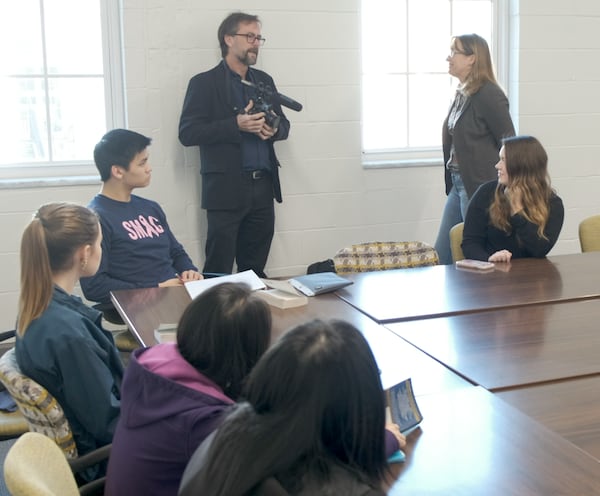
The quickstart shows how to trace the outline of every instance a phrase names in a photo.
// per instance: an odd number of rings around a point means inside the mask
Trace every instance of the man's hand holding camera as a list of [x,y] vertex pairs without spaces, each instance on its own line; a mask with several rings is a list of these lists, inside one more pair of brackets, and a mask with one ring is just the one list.
[[260,131],[257,135],[263,140],[267,140],[271,138],[276,134],[277,130],[277,128],[273,128],[268,125],[268,124],[264,123],[264,124]]
[[242,131],[255,134],[263,140],[267,140],[274,136],[277,131],[277,128],[272,128],[266,123],[265,112],[260,112],[252,113],[251,111],[254,106],[254,102],[251,99],[249,103],[244,109],[243,113],[237,114],[237,120],[238,128]]

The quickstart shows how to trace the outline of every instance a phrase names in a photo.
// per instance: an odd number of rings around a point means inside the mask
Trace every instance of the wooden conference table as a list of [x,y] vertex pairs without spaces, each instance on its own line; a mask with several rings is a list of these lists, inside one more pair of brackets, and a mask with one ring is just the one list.
[[[385,388],[411,375],[424,418],[421,428],[408,435],[407,462],[396,467],[400,475],[389,494],[516,494],[600,494],[600,422],[598,418],[600,375],[584,375],[594,373],[593,356],[596,351],[592,325],[584,321],[592,316],[599,303],[587,300],[600,295],[600,284],[594,285],[587,262],[600,265],[600,257],[565,256],[538,261],[538,273],[527,264],[511,263],[512,280],[490,274],[468,274],[494,283],[494,292],[483,284],[464,298],[480,295],[476,302],[460,302],[458,296],[446,299],[445,313],[453,317],[433,318],[436,312],[426,312],[419,317],[418,308],[409,319],[426,318],[430,320],[385,324],[392,332],[345,302],[347,294],[324,295],[310,299],[306,307],[285,310],[273,309],[273,341],[287,329],[311,318],[341,318],[351,322],[364,332],[382,371],[382,381]],[[141,344],[154,344],[153,330],[160,324],[175,323],[190,300],[184,288],[153,288],[146,290],[116,291],[112,299]],[[378,279],[382,272],[359,276],[363,288],[371,288],[370,276]],[[593,343],[581,354],[567,343],[572,339],[579,343]],[[423,271],[416,269],[398,274],[406,280]],[[463,274],[446,277],[455,289]],[[583,273],[580,285],[569,273],[572,269]],[[434,267],[436,273],[451,274],[451,267]],[[502,392],[495,394],[472,384],[482,384],[491,389],[500,388]],[[504,292],[520,294],[522,299],[511,300]],[[544,304],[544,297],[550,302],[570,301],[574,303]],[[537,382],[561,378],[552,382]]]
[[600,267],[600,251],[582,254],[564,255],[540,259],[518,259],[509,264],[498,264],[496,270],[489,272],[469,271],[450,265],[354,274],[347,275],[355,284],[338,291],[338,295],[348,303],[380,323],[385,323],[447,316],[465,313],[532,305],[563,302],[600,297],[600,277],[596,268]]
[[[351,323],[361,331],[369,343],[382,372],[381,379],[385,388],[390,387],[408,377],[412,377],[413,387],[421,394],[436,393],[472,385],[435,360],[381,327],[376,323],[332,294],[328,294],[309,299],[307,306],[283,310],[271,307],[273,323],[271,342],[273,342],[288,329],[315,318],[330,319],[342,319]],[[154,330],[161,324],[177,323],[181,315],[191,300],[184,287],[170,287],[113,291],[113,302],[121,315],[142,346],[149,346],[155,344]]]
[[[551,382],[497,392],[496,396],[507,402],[592,456],[600,463],[600,375],[595,375],[561,381]],[[600,466],[597,473],[598,488],[596,494],[600,494]]]
[[407,436],[406,462],[400,465],[397,479],[388,494],[394,496],[410,495],[495,496],[532,496],[567,495],[588,496],[600,494],[600,462],[568,441],[482,388],[472,386],[447,393],[418,397],[418,403],[424,418],[419,429]]
[[[514,308],[415,321],[396,322],[385,326],[393,332],[469,381],[484,387],[596,458],[600,461],[600,330],[598,320],[600,313],[600,299]],[[600,485],[600,465],[597,477]]]
[[520,307],[431,319],[400,322],[385,324],[388,329],[466,379],[491,391],[600,373],[600,299],[573,302]]

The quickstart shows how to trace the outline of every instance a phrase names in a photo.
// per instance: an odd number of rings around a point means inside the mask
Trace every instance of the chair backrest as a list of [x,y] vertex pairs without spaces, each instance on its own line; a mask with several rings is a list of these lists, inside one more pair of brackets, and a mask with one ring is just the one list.
[[74,476],[64,455],[59,447],[45,435],[34,432],[29,432],[22,435],[9,450],[4,462],[4,477],[7,488],[12,496],[79,496],[79,491]]
[[356,244],[339,250],[334,257],[335,268],[338,273],[345,273],[375,271],[435,265],[439,262],[437,253],[433,247],[423,242],[417,241],[405,241],[403,242],[371,242]]
[[583,220],[579,225],[579,239],[582,252],[600,251],[600,215],[594,215]]
[[449,233],[450,239],[450,243],[451,251],[453,262],[465,259],[461,246],[463,236],[464,222],[460,223],[455,225],[451,228]]
[[78,454],[72,431],[62,408],[57,401],[46,389],[30,378],[22,374],[17,363],[14,347],[0,358],[0,380],[11,395],[28,423],[30,431],[41,433],[53,440],[60,448],[67,458],[76,458]]

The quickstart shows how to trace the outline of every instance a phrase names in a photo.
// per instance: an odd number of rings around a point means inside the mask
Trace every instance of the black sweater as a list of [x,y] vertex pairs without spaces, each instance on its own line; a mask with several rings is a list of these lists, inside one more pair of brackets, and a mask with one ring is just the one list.
[[493,201],[498,181],[491,181],[480,186],[470,201],[466,216],[463,234],[462,248],[464,256],[469,259],[486,260],[495,252],[506,249],[512,253],[512,258],[524,258],[529,257],[542,258],[549,252],[556,242],[562,228],[564,217],[564,209],[562,201],[556,194],[551,197],[549,216],[544,233],[547,239],[538,237],[538,225],[528,221],[521,214],[517,213],[510,218],[511,230],[510,235],[490,224],[489,208]]

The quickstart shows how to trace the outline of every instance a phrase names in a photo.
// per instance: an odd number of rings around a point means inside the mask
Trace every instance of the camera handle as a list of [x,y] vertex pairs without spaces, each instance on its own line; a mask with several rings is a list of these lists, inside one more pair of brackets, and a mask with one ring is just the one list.
[[303,107],[300,103],[296,101],[289,97],[275,91],[269,86],[264,86],[264,84],[260,83],[257,85],[249,81],[241,79],[241,83],[245,85],[256,89],[260,92],[266,94],[268,98],[272,99],[279,104],[297,112],[301,111]]

